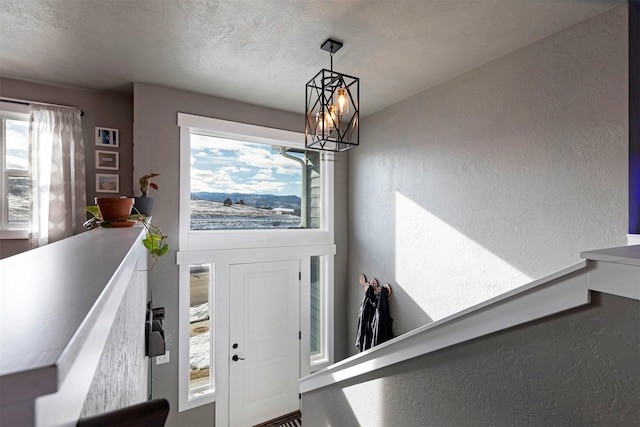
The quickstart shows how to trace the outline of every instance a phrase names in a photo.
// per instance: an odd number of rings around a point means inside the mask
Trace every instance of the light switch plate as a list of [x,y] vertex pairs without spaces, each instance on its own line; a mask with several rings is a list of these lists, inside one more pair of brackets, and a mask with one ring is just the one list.
[[156,364],[158,365],[166,363],[168,363],[170,359],[169,352],[169,350],[167,350],[164,355],[157,356],[156,359]]

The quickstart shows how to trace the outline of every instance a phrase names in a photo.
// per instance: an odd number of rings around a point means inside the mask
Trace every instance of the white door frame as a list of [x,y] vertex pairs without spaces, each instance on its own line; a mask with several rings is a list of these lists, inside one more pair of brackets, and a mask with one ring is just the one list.
[[[185,265],[204,263],[213,263],[214,267],[215,307],[214,312],[215,320],[214,324],[215,354],[214,370],[215,380],[215,421],[216,425],[225,426],[229,424],[229,366],[230,360],[229,315],[230,287],[229,266],[234,264],[288,260],[299,260],[301,273],[300,290],[300,326],[302,333],[302,339],[300,343],[300,376],[309,374],[310,344],[309,340],[310,322],[309,316],[310,256],[335,255],[336,248],[334,244],[270,248],[220,250],[202,251],[178,251],[178,264]],[[329,334],[333,335],[333,327],[331,322]],[[333,298],[333,291],[328,296],[331,302]],[[181,369],[188,369],[188,365],[184,366],[181,362]],[[329,319],[333,319],[333,313],[329,313]]]

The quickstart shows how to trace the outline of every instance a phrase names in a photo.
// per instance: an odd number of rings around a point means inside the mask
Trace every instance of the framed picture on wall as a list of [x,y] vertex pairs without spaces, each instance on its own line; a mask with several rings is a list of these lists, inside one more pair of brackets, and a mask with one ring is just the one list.
[[96,173],[96,193],[119,193],[119,175],[115,174],[102,174]]
[[109,151],[95,150],[95,165],[96,169],[119,170],[119,153],[114,151]]
[[111,147],[115,148],[119,147],[119,133],[118,129],[105,128],[101,127],[96,127],[95,140],[95,145],[103,147]]

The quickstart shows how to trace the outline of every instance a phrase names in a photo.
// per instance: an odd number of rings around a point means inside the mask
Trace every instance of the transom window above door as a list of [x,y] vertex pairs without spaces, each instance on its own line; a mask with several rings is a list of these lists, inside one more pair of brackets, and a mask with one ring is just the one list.
[[308,229],[320,227],[321,160],[319,152],[309,152],[280,145],[269,145],[202,134],[192,133],[190,140],[190,231],[228,230]]
[[178,113],[178,123],[180,127],[180,175],[180,250],[242,249],[314,244],[333,244],[333,154],[304,150],[304,134],[295,132]]

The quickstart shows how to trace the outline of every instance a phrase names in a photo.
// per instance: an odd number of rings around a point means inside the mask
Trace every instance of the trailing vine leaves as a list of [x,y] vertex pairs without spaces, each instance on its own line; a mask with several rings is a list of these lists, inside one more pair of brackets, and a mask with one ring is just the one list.
[[138,220],[145,226],[147,233],[142,241],[143,245],[147,248],[154,259],[152,266],[151,264],[150,270],[153,268],[158,258],[164,255],[168,252],[169,247],[166,241],[167,235],[164,234],[160,228],[150,223],[143,214],[136,214]]

